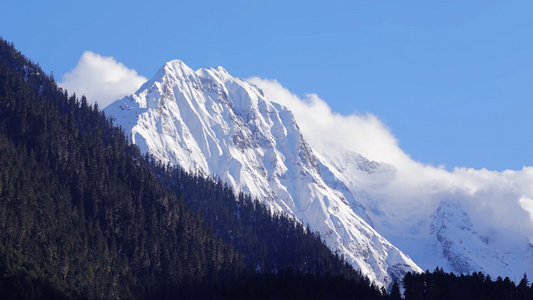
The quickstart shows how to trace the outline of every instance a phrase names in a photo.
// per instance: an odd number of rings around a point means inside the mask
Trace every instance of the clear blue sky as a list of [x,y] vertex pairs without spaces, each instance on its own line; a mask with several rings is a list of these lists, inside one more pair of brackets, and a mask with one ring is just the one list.
[[232,75],[245,78],[252,76],[275,79],[295,94],[315,93],[330,104],[333,110],[342,114],[370,112],[380,117],[389,127],[399,141],[401,148],[416,160],[434,165],[459,166],[497,170],[522,168],[533,163],[533,1],[271,1],[185,1],[151,2],[143,1],[10,1],[3,4],[0,13],[0,35],[59,79],[75,66],[85,50],[112,57],[142,75],[150,78],[163,63],[172,59],[180,59],[193,68],[223,65]]

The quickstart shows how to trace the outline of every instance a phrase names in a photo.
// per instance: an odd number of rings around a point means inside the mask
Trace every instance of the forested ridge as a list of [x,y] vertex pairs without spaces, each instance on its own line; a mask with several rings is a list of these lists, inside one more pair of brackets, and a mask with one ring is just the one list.
[[[85,97],[78,98],[59,88],[51,76],[44,73],[39,66],[26,58],[9,43],[3,40],[0,44],[0,298],[222,298],[240,294],[239,286],[252,279],[266,280],[266,276],[288,268],[294,271],[293,282],[305,274],[316,276],[336,276],[341,280],[357,282],[358,286],[379,297],[383,295],[323,244],[321,238],[284,216],[272,215],[261,205],[244,195],[236,200],[234,192],[221,182],[184,172],[178,168],[163,167],[142,156],[137,147],[94,105],[89,105]],[[228,226],[212,221],[214,217],[237,225]],[[332,296],[337,292],[324,290]]]
[[0,53],[0,244],[1,292],[32,298],[60,292],[69,297],[96,298],[145,298],[162,297],[202,290],[196,288],[204,284],[222,283],[244,272],[244,261],[242,256],[230,246],[217,239],[209,226],[169,190],[159,183],[135,146],[130,143],[119,128],[113,127],[109,120],[82,96],[81,101],[58,88],[53,80],[43,73],[39,67],[26,59],[8,43],[2,41]]
[[52,76],[45,74],[38,65],[28,60],[8,42],[0,39],[0,299],[175,299],[401,299],[533,299],[529,282],[525,276],[518,285],[506,278],[494,281],[480,273],[458,276],[437,270],[432,273],[408,274],[402,282],[405,294],[401,295],[399,284],[395,283],[389,295],[375,286],[323,244],[319,234],[283,214],[272,214],[263,204],[242,193],[237,194],[226,184],[216,179],[188,173],[178,166],[161,165],[148,156],[143,156],[119,128],[83,96],[79,99],[58,87]]

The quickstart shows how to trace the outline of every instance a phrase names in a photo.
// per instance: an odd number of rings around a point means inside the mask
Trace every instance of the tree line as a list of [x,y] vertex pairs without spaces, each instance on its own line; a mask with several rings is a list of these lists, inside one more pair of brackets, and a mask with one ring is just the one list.
[[495,281],[490,275],[486,275],[480,272],[474,272],[471,274],[466,274],[456,275],[452,273],[446,273],[441,268],[437,268],[432,272],[427,271],[424,273],[417,274],[407,273],[403,280],[404,294],[406,300],[417,300],[448,299],[460,300],[464,299],[513,300],[533,300],[533,284],[530,284],[526,273],[517,285],[506,276],[504,280],[499,275]]

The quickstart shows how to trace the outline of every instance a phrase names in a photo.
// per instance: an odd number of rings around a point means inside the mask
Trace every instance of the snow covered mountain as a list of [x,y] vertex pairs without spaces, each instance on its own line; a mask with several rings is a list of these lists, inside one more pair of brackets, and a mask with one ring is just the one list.
[[[319,232],[330,247],[347,257],[348,261],[374,281],[386,285],[409,271],[432,270],[438,266],[449,272],[466,273],[481,271],[494,276],[521,278],[524,273],[533,271],[533,247],[527,234],[508,225],[509,220],[490,220],[500,215],[488,203],[505,203],[511,199],[519,199],[499,206],[502,210],[516,202],[533,201],[533,168],[499,173],[483,170],[457,169],[453,174],[441,169],[428,167],[412,161],[406,163],[400,159],[387,163],[372,161],[338,144],[323,145],[315,138],[306,140],[291,111],[279,103],[274,94],[229,74],[221,67],[194,71],[178,60],[168,63],[134,94],[117,101],[106,108],[105,113],[114,117],[116,125],[121,125],[143,152],[149,152],[161,161],[179,165],[188,170],[216,176],[229,183],[237,190],[243,190],[263,201],[274,211],[283,211]],[[306,131],[307,137],[312,137],[313,131]],[[424,180],[411,181],[418,176]]]
[[531,272],[533,264],[533,247],[526,237],[511,231],[500,228],[497,231],[493,228],[484,228],[479,225],[474,225],[468,214],[459,203],[448,200],[443,200],[431,217],[429,225],[430,242],[434,249],[439,249],[443,261],[442,265],[458,273],[466,274],[479,271],[496,276],[508,276],[514,280],[515,277],[520,279],[522,274]]
[[[372,280],[386,286],[409,271],[421,272],[420,268],[407,256],[390,243],[373,228],[366,206],[359,202],[354,192],[330,170],[330,166],[311,149],[303,137],[291,111],[276,103],[274,99],[266,99],[261,90],[246,81],[233,77],[220,67],[194,71],[180,61],[175,60],[166,64],[133,95],[117,101],[106,108],[105,113],[115,118],[115,124],[123,127],[143,152],[149,152],[161,161],[179,165],[188,170],[208,175],[214,174],[238,189],[247,192],[265,202],[273,211],[283,211],[318,231],[332,249],[344,255],[348,261]],[[387,168],[356,155],[352,158],[357,166],[356,172],[388,172]]]

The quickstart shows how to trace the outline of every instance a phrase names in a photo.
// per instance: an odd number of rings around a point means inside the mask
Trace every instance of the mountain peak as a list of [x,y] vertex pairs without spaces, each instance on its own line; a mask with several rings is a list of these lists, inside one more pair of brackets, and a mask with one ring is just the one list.
[[[291,111],[263,96],[256,86],[231,75],[222,67],[205,68],[194,71],[178,59],[165,64],[155,77],[128,99],[106,107],[106,113],[116,118],[116,123],[131,133],[132,139],[143,152],[148,152],[164,163],[176,164],[190,172],[213,174],[234,187],[236,191],[244,191],[261,201],[275,213],[285,213],[303,224],[308,223],[313,231],[320,231],[328,246],[344,255],[349,262],[375,282],[387,286],[407,272],[422,271],[416,264],[374,230],[352,207],[343,193],[337,190],[323,176],[318,158],[303,137]],[[350,200],[358,201],[352,194]]]
[[159,74],[162,70],[164,74],[177,77],[180,78],[186,78],[194,75],[195,73],[193,69],[192,69],[188,66],[182,61],[180,60],[176,59],[168,62],[162,67]]

